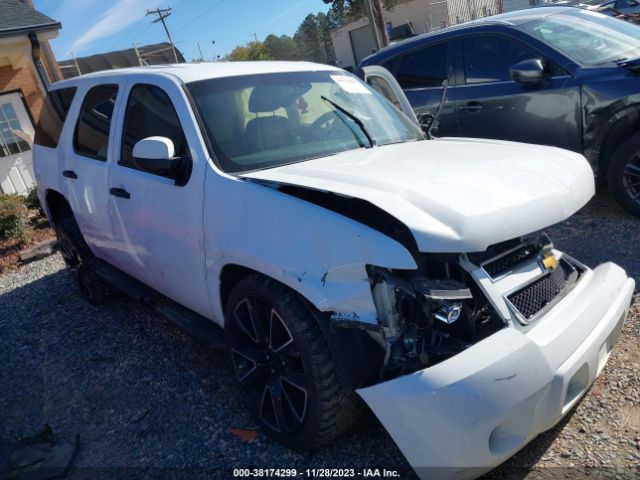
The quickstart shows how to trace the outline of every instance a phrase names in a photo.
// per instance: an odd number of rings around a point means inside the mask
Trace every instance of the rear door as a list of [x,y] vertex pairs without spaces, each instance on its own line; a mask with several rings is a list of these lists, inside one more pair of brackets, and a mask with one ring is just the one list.
[[[578,82],[568,73],[516,38],[507,35],[490,33],[474,35],[460,38],[453,44],[460,62],[459,66],[458,85],[453,89],[455,98],[454,104],[458,114],[460,135],[466,137],[488,138],[556,146],[580,152],[581,148],[580,90]],[[546,64],[547,77],[534,87],[511,80],[510,67],[522,60],[541,59]]]
[[102,84],[85,84],[79,87],[67,121],[75,121],[64,143],[58,146],[64,162],[62,174],[62,184],[65,195],[71,206],[84,238],[98,258],[108,258],[109,252],[113,247],[109,234],[109,224],[106,212],[108,196],[106,190],[109,163],[113,160],[110,151],[113,134],[113,115],[123,85],[121,81],[115,80]]
[[7,194],[23,194],[34,185],[31,147],[34,134],[34,128],[20,93],[19,92],[0,94],[0,192]]
[[[212,315],[206,285],[203,221],[204,179],[207,166],[206,156],[202,150],[195,122],[183,90],[170,79],[154,76],[141,76],[127,85],[123,98],[123,106],[117,117],[118,130],[115,135],[114,158],[105,192],[108,197],[108,217],[111,223],[111,237],[114,244],[112,263],[122,270],[183,305],[205,316]],[[134,163],[132,155],[133,147],[138,141],[153,136],[165,137],[173,142],[176,154],[192,164],[190,176],[183,181],[141,169]]]

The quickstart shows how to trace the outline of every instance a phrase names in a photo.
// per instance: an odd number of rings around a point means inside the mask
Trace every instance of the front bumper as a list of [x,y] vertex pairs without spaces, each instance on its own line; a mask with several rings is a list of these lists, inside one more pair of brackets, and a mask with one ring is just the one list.
[[606,263],[593,270],[587,270],[574,290],[542,317],[525,333],[513,328],[505,328],[452,358],[424,370],[357,391],[380,420],[420,478],[475,478],[506,460],[540,433],[554,426],[581,398],[602,370],[614,345],[619,337],[629,308],[634,289],[634,283],[618,265]]

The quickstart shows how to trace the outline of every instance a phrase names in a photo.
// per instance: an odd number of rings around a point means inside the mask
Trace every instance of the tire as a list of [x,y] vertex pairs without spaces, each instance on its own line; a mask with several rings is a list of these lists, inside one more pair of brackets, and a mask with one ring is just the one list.
[[351,428],[360,415],[362,404],[353,389],[340,386],[328,346],[312,310],[299,295],[281,284],[259,274],[243,277],[231,292],[225,308],[225,331],[227,351],[236,382],[249,410],[263,431],[287,447],[303,451],[325,444]]
[[100,305],[104,303],[109,295],[109,291],[105,284],[100,280],[96,273],[97,265],[97,260],[87,245],[77,224],[73,217],[69,217],[61,220],[56,224],[56,232],[58,244],[63,258],[65,262],[75,277],[78,287],[83,298],[93,305]]
[[615,152],[610,162],[608,169],[608,184],[609,190],[616,201],[628,212],[636,217],[640,217],[640,135],[635,135],[620,146]]

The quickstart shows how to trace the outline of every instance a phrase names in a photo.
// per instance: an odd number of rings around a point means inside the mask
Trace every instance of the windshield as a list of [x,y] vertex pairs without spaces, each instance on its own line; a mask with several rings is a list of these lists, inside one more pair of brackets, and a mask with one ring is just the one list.
[[576,9],[574,12],[555,15],[523,25],[523,29],[553,47],[581,65],[592,66],[624,59],[637,57],[640,53],[640,27],[636,25],[607,16],[583,10]]
[[420,129],[386,99],[352,75],[338,71],[277,73],[220,78],[191,83],[186,86],[192,95],[219,164],[226,172],[233,173],[263,169],[335,154],[343,151],[401,142],[423,140],[425,136]]

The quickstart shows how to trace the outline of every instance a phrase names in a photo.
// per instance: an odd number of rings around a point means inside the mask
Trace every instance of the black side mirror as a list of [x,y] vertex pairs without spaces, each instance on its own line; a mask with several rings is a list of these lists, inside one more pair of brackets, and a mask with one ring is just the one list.
[[520,83],[527,85],[535,85],[541,82],[545,73],[545,68],[541,59],[529,59],[528,60],[524,60],[515,64],[510,67],[510,74],[512,79]]

